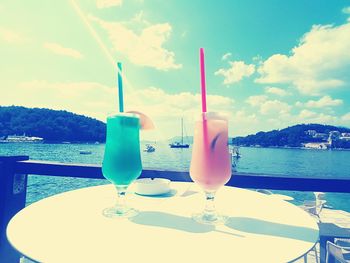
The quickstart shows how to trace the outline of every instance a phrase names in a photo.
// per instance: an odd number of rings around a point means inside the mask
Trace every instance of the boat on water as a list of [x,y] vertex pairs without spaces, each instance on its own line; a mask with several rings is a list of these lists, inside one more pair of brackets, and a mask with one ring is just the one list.
[[40,137],[26,136],[25,134],[23,135],[9,135],[5,138],[0,140],[1,142],[6,143],[41,143],[45,140],[44,139]]
[[92,154],[92,151],[86,150],[80,150],[79,153],[85,155],[87,155]]
[[155,147],[150,144],[147,144],[145,150],[144,148],[144,152],[150,152],[148,153],[153,152],[155,151]]
[[189,148],[189,144],[183,144],[183,142],[179,143],[181,142],[175,142],[170,144],[170,148]]
[[189,148],[189,144],[185,143],[184,142],[184,137],[183,135],[184,131],[183,118],[181,118],[181,142],[174,142],[170,144],[169,143],[170,148]]

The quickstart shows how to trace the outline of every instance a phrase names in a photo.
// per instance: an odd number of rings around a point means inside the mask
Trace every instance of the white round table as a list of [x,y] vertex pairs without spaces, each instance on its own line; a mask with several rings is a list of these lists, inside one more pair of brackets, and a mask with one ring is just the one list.
[[112,185],[85,188],[56,195],[37,202],[25,208],[12,218],[7,229],[7,237],[11,244],[24,255],[39,262],[75,263],[98,262],[194,262],[286,262],[301,257],[313,247],[318,238],[319,231],[315,220],[301,209],[287,202],[253,191],[229,187],[224,187],[218,191],[216,201],[218,210],[228,215],[229,219],[225,225],[212,226],[199,224],[191,219],[191,214],[203,209],[204,203],[204,196],[198,187],[192,183],[172,183],[172,193],[161,197],[148,197],[130,194],[128,203],[140,211],[139,215],[131,219],[107,218],[102,215],[102,210],[113,204],[116,193]]

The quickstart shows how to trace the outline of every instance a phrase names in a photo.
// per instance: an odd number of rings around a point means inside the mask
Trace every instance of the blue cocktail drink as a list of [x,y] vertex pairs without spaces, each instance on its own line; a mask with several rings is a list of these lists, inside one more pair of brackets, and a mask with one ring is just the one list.
[[142,169],[139,134],[140,128],[140,120],[138,115],[130,113],[120,113],[109,116],[107,119],[107,135],[102,170],[104,177],[114,184],[118,193],[118,200],[116,206],[104,210],[104,215],[109,217],[130,216],[135,215],[135,210],[125,206],[125,202],[124,200],[127,188],[134,180],[138,178],[141,173]]

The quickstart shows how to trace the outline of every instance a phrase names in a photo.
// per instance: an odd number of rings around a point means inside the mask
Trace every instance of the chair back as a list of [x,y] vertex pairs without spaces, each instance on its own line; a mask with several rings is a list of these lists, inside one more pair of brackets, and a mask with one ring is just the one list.
[[350,250],[346,249],[343,247],[337,245],[329,241],[327,241],[327,246],[326,263],[329,263],[330,261],[330,257],[333,256],[338,262],[343,263],[349,263],[350,261]]

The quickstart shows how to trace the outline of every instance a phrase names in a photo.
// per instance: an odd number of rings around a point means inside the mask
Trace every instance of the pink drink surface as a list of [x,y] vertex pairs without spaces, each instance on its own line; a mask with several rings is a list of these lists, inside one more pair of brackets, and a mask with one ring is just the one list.
[[231,160],[228,147],[228,127],[227,120],[219,119],[212,117],[205,120],[203,120],[196,122],[195,127],[194,139],[190,169],[190,173],[192,180],[201,186],[205,190],[211,191],[216,190],[228,182],[231,176]]

